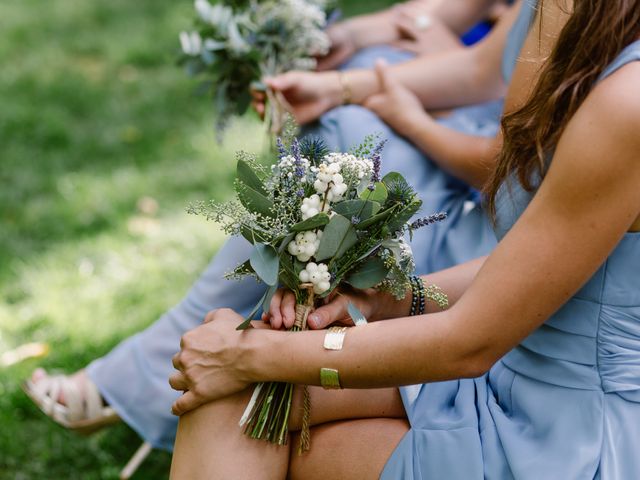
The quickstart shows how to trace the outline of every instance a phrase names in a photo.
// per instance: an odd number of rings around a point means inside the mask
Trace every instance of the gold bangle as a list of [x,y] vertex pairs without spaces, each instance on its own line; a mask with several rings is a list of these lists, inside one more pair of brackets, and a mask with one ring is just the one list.
[[344,339],[347,331],[347,327],[332,327],[327,330],[324,339],[323,347],[328,350],[341,350],[343,347]]
[[321,385],[324,389],[333,390],[342,388],[340,384],[338,370],[329,368],[320,368],[320,381]]
[[349,82],[345,73],[341,71],[338,71],[338,77],[342,92],[342,104],[347,105],[352,103],[353,98],[351,86]]

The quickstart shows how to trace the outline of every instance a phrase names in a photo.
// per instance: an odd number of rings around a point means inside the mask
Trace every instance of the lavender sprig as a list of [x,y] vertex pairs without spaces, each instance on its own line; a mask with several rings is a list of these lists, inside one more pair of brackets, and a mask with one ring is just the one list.
[[276,142],[278,153],[278,157],[281,159],[288,155],[288,153],[282,141],[281,137],[277,137]]
[[381,157],[382,151],[387,141],[386,139],[382,139],[376,146],[372,152],[370,158],[373,164],[373,171],[371,179],[372,181],[371,185],[367,188],[371,191],[375,190],[375,183],[380,182],[381,178]]
[[414,230],[439,222],[445,220],[447,217],[447,213],[443,212],[439,212],[419,219],[409,225],[410,230]]

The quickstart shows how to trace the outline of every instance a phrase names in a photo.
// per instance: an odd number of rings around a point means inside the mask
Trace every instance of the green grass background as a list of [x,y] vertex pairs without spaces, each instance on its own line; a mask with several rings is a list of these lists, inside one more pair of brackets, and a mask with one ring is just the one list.
[[[185,205],[194,200],[230,196],[236,148],[259,151],[267,144],[257,121],[251,116],[236,121],[222,146],[216,144],[212,129],[212,114],[206,98],[194,96],[194,84],[175,64],[178,31],[189,28],[194,13],[191,0],[115,0],[94,2],[83,0],[3,0],[0,4],[0,274],[0,354],[30,341],[49,343],[51,352],[45,358],[28,360],[0,370],[0,479],[113,479],[140,442],[136,434],[121,424],[84,439],[49,422],[22,393],[18,385],[38,364],[58,372],[73,372],[107,351],[124,338],[144,328],[180,298],[224,239],[214,226],[184,213]],[[155,450],[134,479],[166,479],[171,456]],[[346,15],[371,10],[391,2],[383,0],[342,1]]]

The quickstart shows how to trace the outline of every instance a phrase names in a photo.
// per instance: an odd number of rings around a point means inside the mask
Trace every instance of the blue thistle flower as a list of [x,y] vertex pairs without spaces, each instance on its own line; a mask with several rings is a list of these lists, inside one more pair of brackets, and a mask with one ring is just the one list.
[[447,214],[444,212],[439,212],[417,220],[410,224],[409,228],[412,230],[418,229],[444,220],[447,218]]

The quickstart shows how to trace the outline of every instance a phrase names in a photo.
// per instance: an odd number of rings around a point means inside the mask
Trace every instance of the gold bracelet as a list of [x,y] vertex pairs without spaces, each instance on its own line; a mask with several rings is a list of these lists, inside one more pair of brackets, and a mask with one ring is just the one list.
[[327,330],[324,338],[324,342],[323,347],[328,350],[341,350],[343,347],[344,339],[347,331],[347,327],[332,327]]
[[340,384],[338,370],[329,368],[320,368],[320,381],[321,385],[324,389],[333,390],[342,388]]
[[352,103],[353,98],[351,86],[347,78],[346,73],[341,71],[337,71],[338,75],[339,82],[341,86],[342,92],[342,105],[347,105]]

